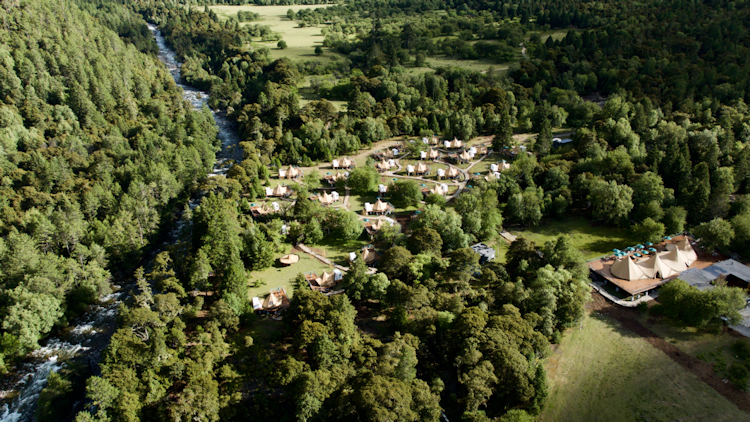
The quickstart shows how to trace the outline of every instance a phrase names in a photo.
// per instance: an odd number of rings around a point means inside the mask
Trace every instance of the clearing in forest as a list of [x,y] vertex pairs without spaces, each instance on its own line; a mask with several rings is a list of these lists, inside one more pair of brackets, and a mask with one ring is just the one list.
[[637,335],[623,328],[619,322],[597,313],[593,313],[584,319],[582,324],[569,330],[546,364],[549,372],[550,397],[539,419],[544,422],[549,421],[665,421],[680,420],[703,421],[749,421],[750,417],[708,385]]

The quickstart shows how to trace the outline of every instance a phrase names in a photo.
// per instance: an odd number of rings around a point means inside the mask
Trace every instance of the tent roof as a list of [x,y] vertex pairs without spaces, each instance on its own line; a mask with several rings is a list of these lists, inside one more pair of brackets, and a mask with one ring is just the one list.
[[668,266],[679,272],[687,270],[689,261],[684,252],[676,248],[673,248],[667,252],[661,254],[662,258]]
[[447,171],[447,176],[450,177],[454,177],[458,176],[459,172],[459,171],[457,168],[453,167],[449,167]]
[[373,210],[377,212],[383,212],[388,211],[389,207],[388,203],[384,202],[378,198],[377,202],[373,205]]
[[288,254],[280,258],[280,262],[287,265],[295,263],[299,261],[299,255],[293,254]]
[[333,286],[334,282],[335,282],[334,273],[329,273],[324,271],[322,276],[317,279],[316,280],[319,286],[324,287],[329,287]]
[[615,262],[610,269],[611,274],[616,277],[622,279],[631,281],[636,280],[647,279],[649,278],[639,266],[638,267],[629,256],[624,259]]
[[423,173],[427,171],[428,171],[428,167],[423,163],[418,163],[416,167],[416,172],[419,173]]
[[377,254],[374,249],[367,248],[362,250],[362,258],[365,263],[370,263],[376,260],[377,258]]
[[324,205],[328,205],[334,202],[333,196],[328,193],[329,192],[324,192],[324,193],[318,196],[319,201]]

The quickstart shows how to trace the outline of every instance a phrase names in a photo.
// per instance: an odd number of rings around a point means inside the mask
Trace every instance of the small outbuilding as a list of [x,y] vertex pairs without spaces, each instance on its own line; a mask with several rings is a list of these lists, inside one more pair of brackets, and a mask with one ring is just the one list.
[[483,243],[478,243],[470,247],[475,252],[480,255],[479,263],[484,264],[495,259],[496,251],[492,248]]

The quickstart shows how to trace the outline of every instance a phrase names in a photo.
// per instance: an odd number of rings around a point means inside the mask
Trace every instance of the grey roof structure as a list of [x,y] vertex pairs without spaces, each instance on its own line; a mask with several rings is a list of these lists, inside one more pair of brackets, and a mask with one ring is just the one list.
[[732,259],[728,259],[717,263],[703,269],[691,269],[682,273],[679,278],[700,290],[707,290],[713,288],[712,281],[722,276],[732,275],[746,282],[750,283],[750,267]]
[[479,243],[471,246],[471,249],[480,255],[480,264],[483,264],[487,262],[495,259],[495,252],[494,248],[489,247],[483,243]]

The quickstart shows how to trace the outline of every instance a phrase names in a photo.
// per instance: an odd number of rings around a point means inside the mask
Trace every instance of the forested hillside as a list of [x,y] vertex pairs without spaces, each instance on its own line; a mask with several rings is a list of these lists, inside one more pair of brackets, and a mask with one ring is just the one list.
[[[545,360],[566,329],[580,321],[589,295],[588,270],[582,254],[565,234],[539,245],[522,238],[510,244],[504,259],[481,265],[470,244],[499,242],[502,225],[532,226],[581,215],[602,227],[630,227],[640,239],[656,239],[688,229],[719,250],[750,253],[750,113],[748,109],[748,2],[615,2],[355,1],[285,15],[301,25],[321,25],[328,62],[275,59],[257,40],[275,36],[269,27],[221,17],[211,9],[167,2],[83,1],[43,0],[4,4],[0,40],[0,269],[4,367],[9,368],[52,330],[62,327],[120,279],[134,279],[133,295],[119,308],[117,329],[76,409],[75,421],[201,421],[270,419],[312,421],[437,421],[442,415],[461,421],[530,421],[543,409],[548,392]],[[281,322],[255,314],[248,293],[252,272],[272,268],[278,255],[301,243],[317,245],[326,237],[348,242],[363,237],[364,221],[354,211],[322,207],[316,195],[322,175],[313,173],[288,186],[295,198],[276,213],[254,218],[250,204],[263,198],[277,171],[288,165],[307,166],[358,153],[376,142],[400,135],[465,140],[484,134],[497,153],[522,145],[530,152],[515,155],[508,170],[491,178],[475,177],[453,201],[423,193],[415,180],[388,182],[388,200],[409,211],[399,215],[403,230],[385,229],[369,239],[382,254],[375,274],[356,259],[341,280],[342,294],[327,296],[311,289],[302,274],[287,282],[294,294]],[[245,158],[223,175],[206,178],[217,149],[215,126],[209,111],[192,111],[157,56],[145,22],[155,23],[181,60],[183,81],[210,92],[209,104],[236,122]],[[335,185],[342,192],[374,196],[382,179],[368,159]],[[44,390],[39,420],[56,420],[42,410],[82,395],[57,380]],[[424,68],[436,59],[482,59],[508,69],[477,72],[456,67]],[[157,253],[146,256],[172,226],[179,238]],[[553,131],[570,133],[573,143],[552,147]],[[428,147],[404,141],[405,154],[416,157]],[[303,86],[317,98],[301,101]]]
[[[130,275],[169,217],[170,203],[212,168],[216,134],[211,114],[193,111],[182,98],[170,74],[150,55],[144,54],[69,1],[5,2],[0,30],[0,285],[0,317],[2,321],[2,368],[4,372],[18,357],[38,347],[38,341],[56,327],[63,327],[101,295]],[[139,32],[142,21],[126,30],[127,23],[115,23],[116,16],[110,16],[110,25],[120,27],[128,39],[137,41],[144,51],[154,51],[153,42]],[[122,10],[123,17],[132,12]]]

